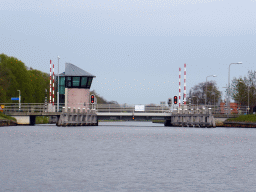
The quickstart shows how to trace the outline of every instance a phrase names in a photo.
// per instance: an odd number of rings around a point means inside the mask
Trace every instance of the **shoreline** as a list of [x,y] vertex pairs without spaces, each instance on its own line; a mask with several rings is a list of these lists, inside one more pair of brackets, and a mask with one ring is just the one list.
[[256,123],[254,122],[242,122],[234,121],[230,121],[228,122],[223,122],[223,126],[226,127],[236,127],[240,128],[238,127],[245,128],[256,128]]
[[[233,128],[231,127],[238,128],[256,128],[256,123],[254,122],[242,122],[234,121],[230,121],[228,122],[220,122],[216,123],[216,127],[225,127],[229,128],[227,127]],[[17,126],[17,123],[15,121],[7,119],[0,119],[0,127],[9,126]],[[114,120],[116,121],[110,120],[102,120],[98,122],[116,122],[121,120]],[[162,124],[164,122],[157,121],[159,122],[151,122],[154,123],[158,123]],[[126,121],[122,120],[120,121],[124,122]],[[48,124],[47,122],[46,124]]]
[[17,126],[17,123],[15,121],[6,119],[0,119],[0,127],[9,126]]

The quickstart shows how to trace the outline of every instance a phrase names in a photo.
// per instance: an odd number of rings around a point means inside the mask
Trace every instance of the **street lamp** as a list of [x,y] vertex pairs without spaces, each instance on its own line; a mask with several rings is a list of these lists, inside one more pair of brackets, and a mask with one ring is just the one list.
[[20,90],[16,90],[19,92],[19,110],[20,112],[21,104],[21,99]]
[[59,78],[59,61],[60,57],[58,55],[57,59],[58,57],[58,86],[57,99],[57,112],[59,112],[59,83],[60,85]]
[[206,107],[207,95],[207,78],[210,77],[218,77],[215,75],[210,75],[206,77],[206,87],[205,100],[205,105]]
[[228,80],[228,114],[230,114],[230,66],[233,64],[242,64],[242,62],[239,62],[235,63],[230,63],[229,65]]

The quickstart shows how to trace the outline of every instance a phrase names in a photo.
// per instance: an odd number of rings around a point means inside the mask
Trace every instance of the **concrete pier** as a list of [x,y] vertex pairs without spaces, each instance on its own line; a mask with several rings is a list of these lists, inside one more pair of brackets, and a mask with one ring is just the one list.
[[214,118],[212,114],[210,109],[206,110],[182,110],[177,113],[172,113],[171,116],[165,118],[165,126],[172,126],[191,127],[216,127],[215,119]]
[[60,115],[56,125],[59,126],[98,126],[98,122],[97,115],[95,111],[96,110],[91,110],[85,111],[85,109],[83,109],[83,111],[73,109],[72,113],[69,109],[67,112],[60,113],[62,114]]

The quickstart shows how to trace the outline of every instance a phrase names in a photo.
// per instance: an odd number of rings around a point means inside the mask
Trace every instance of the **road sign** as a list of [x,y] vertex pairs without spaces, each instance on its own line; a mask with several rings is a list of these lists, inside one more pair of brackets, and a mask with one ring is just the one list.
[[19,97],[11,97],[11,100],[19,100]]
[[135,111],[145,111],[145,105],[135,105]]

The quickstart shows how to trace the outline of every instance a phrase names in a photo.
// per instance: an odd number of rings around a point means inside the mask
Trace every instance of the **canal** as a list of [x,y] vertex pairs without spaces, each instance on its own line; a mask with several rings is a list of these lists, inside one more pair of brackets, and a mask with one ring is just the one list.
[[183,191],[255,191],[256,187],[255,179],[256,157],[256,129],[236,128],[198,128],[176,127],[165,127],[161,124],[153,124],[149,122],[100,122],[98,127],[58,127],[53,125],[20,126],[0,127],[0,181],[1,191]]

